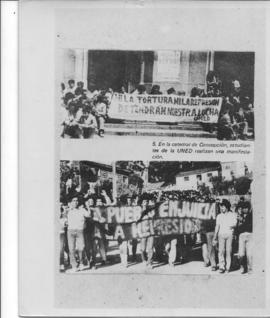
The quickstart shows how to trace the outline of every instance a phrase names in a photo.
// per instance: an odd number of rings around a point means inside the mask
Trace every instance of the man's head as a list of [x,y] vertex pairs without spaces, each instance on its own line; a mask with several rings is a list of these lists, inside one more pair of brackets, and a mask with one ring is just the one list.
[[153,85],[151,92],[153,94],[159,94],[160,90],[160,86],[158,85]]
[[84,83],[81,81],[80,81],[78,82],[77,83],[77,87],[81,88],[82,90],[84,86]]
[[69,92],[65,94],[64,99],[64,103],[67,105],[71,100],[72,102],[73,97],[74,99],[74,94],[70,92]]
[[74,196],[71,201],[70,203],[70,207],[73,208],[77,208],[78,206],[79,201],[77,196]]
[[249,210],[250,212],[250,207],[249,202],[244,202],[242,205],[242,211],[244,215],[248,214]]
[[227,199],[223,199],[221,203],[220,204],[220,209],[222,213],[224,213],[230,210],[231,209],[231,205],[229,201]]
[[170,94],[168,95],[172,94],[176,94],[176,92],[174,88],[172,87],[167,90],[167,94]]
[[73,88],[75,85],[75,81],[71,79],[71,80],[68,81],[68,84],[70,88]]
[[127,204],[128,206],[131,205],[131,197],[127,197]]
[[84,92],[83,88],[78,86],[75,90],[75,95],[78,96],[85,94],[84,93]]
[[136,89],[138,89],[138,93],[141,94],[143,94],[146,90],[145,86],[140,84],[139,86],[138,84],[138,88]]
[[124,86],[121,86],[120,91],[120,93],[124,94],[126,91]]
[[94,199],[91,197],[89,197],[86,201],[86,206],[89,207],[94,206]]
[[237,208],[237,212],[240,216],[242,213],[242,208],[243,207],[239,206]]
[[90,84],[89,86],[89,90],[90,92],[94,92],[96,88],[95,89],[95,85]]
[[103,204],[103,203],[101,198],[97,198],[96,202],[96,206],[102,206]]
[[148,204],[148,200],[144,199],[142,201],[142,205],[144,206]]

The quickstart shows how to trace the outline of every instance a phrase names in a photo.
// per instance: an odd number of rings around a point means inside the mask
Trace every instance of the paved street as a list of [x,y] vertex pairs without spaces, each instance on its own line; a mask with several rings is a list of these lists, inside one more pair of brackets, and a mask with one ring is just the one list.
[[[150,268],[141,262],[140,254],[137,253],[137,258],[136,262],[129,262],[128,267],[124,267],[120,262],[120,257],[118,247],[116,242],[110,242],[110,244],[107,255],[108,259],[106,265],[101,265],[100,261],[97,264],[97,269],[91,269],[87,266],[83,271],[75,272],[76,275],[85,274],[150,274],[183,275],[181,274],[190,275],[235,275],[247,276],[247,274],[241,275],[240,270],[235,270],[228,273],[221,274],[217,271],[211,271],[211,267],[205,267],[202,260],[201,256],[201,252],[200,248],[196,248],[196,249],[192,251],[191,260],[188,262],[182,264],[176,263],[174,267],[169,266],[168,264],[164,263],[153,262],[153,268]],[[137,247],[137,251],[139,251],[139,244]]]

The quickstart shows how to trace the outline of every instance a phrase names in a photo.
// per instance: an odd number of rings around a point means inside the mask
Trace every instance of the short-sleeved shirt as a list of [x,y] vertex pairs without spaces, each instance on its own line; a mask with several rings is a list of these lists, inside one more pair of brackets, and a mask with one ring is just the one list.
[[101,102],[102,103],[97,103],[96,106],[96,110],[99,115],[106,115],[106,106],[107,108],[106,104]]
[[219,234],[233,234],[235,226],[236,226],[237,222],[237,214],[230,211],[225,213],[221,213],[217,216],[216,223],[216,224],[220,226],[219,229]]
[[67,95],[65,94],[70,93],[75,94],[76,87],[70,88],[71,87],[67,87],[64,91],[64,95]]
[[85,227],[85,217],[89,217],[90,215],[90,213],[84,209],[82,208],[74,208],[76,209],[71,209],[69,210],[67,215],[68,225],[68,229],[71,230],[83,230]]

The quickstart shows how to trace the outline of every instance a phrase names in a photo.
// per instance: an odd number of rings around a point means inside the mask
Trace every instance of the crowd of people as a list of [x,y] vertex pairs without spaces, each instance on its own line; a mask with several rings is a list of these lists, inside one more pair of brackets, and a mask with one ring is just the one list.
[[[91,138],[97,133],[100,137],[104,137],[104,125],[108,118],[108,112],[114,91],[110,88],[102,89],[96,89],[95,87],[85,88],[82,81],[76,82],[71,78],[66,85],[62,82],[61,87],[62,109],[62,127],[61,136],[65,138]],[[222,82],[215,71],[209,71],[206,78],[207,87],[206,91],[198,86],[191,88],[190,97],[221,97],[223,101],[218,122],[217,124],[202,123],[203,129],[210,132],[216,131],[218,139],[225,140],[246,139],[250,137],[254,137],[254,117],[253,102],[250,97],[243,93],[240,82],[236,79],[232,79],[230,89],[224,89]],[[149,93],[153,95],[169,94],[180,95],[186,95],[186,91],[176,91],[173,86],[166,91],[162,92],[159,85],[153,85]],[[148,94],[145,85],[139,84],[136,89],[131,92],[131,94],[138,95]],[[126,93],[125,87],[121,86],[117,92],[124,94]]]
[[[243,273],[252,272],[252,208],[250,202],[243,197],[233,207],[227,199],[221,200],[213,196],[206,196],[197,191],[190,190],[184,191],[158,191],[130,196],[124,196],[113,201],[110,194],[104,189],[95,189],[91,191],[79,192],[62,196],[60,218],[60,270],[69,272],[80,271],[86,269],[95,269],[105,265],[115,264],[117,260],[108,258],[109,242],[106,235],[110,232],[110,224],[106,224],[104,218],[95,207],[106,206],[139,206],[143,208],[142,219],[154,217],[153,210],[160,203],[169,200],[174,200],[194,202],[216,202],[216,218],[206,223],[197,234],[182,234],[162,237],[151,236],[139,239],[125,240],[119,237],[117,243],[121,263],[124,267],[141,262],[152,269],[154,260],[162,264],[168,264],[172,267],[192,260],[192,251],[195,245],[200,247],[203,264],[213,271],[219,270],[220,273],[228,272],[240,265]],[[232,260],[236,260],[234,255],[238,255],[236,263],[232,265]],[[139,253],[142,259],[137,259]]]

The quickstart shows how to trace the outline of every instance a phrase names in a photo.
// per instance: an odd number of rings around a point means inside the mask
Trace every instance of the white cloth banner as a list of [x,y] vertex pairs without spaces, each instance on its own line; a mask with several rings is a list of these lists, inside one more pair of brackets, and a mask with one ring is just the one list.
[[121,94],[115,93],[113,96],[108,113],[109,118],[140,121],[165,122],[194,122],[217,123],[222,102],[222,98],[196,98],[173,95],[143,95]]

